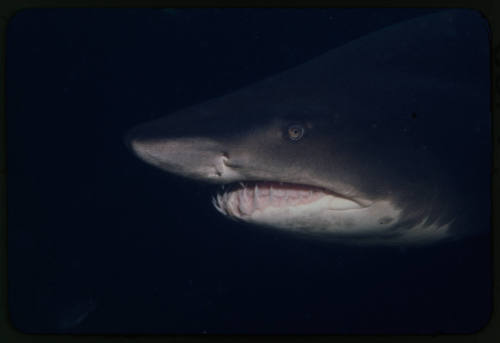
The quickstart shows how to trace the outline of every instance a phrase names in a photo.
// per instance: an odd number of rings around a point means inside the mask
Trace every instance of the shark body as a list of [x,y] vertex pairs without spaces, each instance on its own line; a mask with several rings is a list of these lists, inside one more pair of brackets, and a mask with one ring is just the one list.
[[476,11],[457,10],[436,13],[388,27],[339,47],[303,64],[233,92],[135,127],[126,134],[127,144],[137,156],[146,162],[173,174],[226,186],[213,197],[214,207],[227,217],[240,221],[349,243],[410,244],[437,242],[487,230],[488,226],[473,223],[489,213],[483,195],[487,193],[490,120],[488,43],[485,22]]

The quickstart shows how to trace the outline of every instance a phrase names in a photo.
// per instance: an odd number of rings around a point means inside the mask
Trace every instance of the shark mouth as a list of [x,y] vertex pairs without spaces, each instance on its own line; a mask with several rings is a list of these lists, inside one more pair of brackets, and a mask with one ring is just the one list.
[[313,186],[292,183],[261,181],[253,181],[251,182],[241,182],[223,186],[222,190],[212,199],[212,203],[219,212],[227,216],[237,219],[245,219],[259,212],[264,212],[268,209],[288,211],[295,209],[311,207],[319,207],[329,210],[347,210],[358,209],[366,207],[354,200],[349,199],[324,188]]

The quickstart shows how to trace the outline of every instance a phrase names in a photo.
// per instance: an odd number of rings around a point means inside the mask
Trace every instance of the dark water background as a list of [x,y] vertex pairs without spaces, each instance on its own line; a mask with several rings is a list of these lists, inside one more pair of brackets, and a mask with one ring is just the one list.
[[300,63],[378,28],[433,11],[427,10],[324,9],[310,10],[218,10],[47,9],[21,11],[9,24],[7,46],[8,204],[8,246],[9,302],[11,318],[17,328],[26,332],[241,333],[328,333],[467,332],[479,329],[488,321],[491,307],[490,248],[488,236],[423,248],[355,248],[294,238],[285,234],[234,223],[220,216],[210,204],[211,188],[165,174],[139,161],[123,146],[122,134],[134,125],[230,91]]

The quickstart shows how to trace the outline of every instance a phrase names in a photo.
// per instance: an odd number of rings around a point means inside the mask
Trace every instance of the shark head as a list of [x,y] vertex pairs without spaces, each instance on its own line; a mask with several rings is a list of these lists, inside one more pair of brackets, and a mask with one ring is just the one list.
[[[477,72],[485,74],[483,69],[459,71],[448,63],[447,56],[460,53],[479,43],[471,40],[465,45],[451,28],[466,26],[471,20],[468,14],[459,11],[440,13],[416,19],[369,35],[327,53],[315,59],[237,91],[138,126],[129,131],[126,136],[127,145],[140,159],[167,172],[222,186],[212,200],[215,208],[228,218],[253,224],[349,242],[366,242],[396,244],[438,241],[451,236],[450,227],[460,216],[459,192],[456,179],[442,159],[454,155],[442,146],[443,128],[433,122],[435,114],[487,111],[481,91],[490,86],[487,81],[478,85]],[[452,124],[454,130],[467,130],[468,126]],[[424,42],[430,49],[421,49]],[[413,39],[402,40],[402,35]]]

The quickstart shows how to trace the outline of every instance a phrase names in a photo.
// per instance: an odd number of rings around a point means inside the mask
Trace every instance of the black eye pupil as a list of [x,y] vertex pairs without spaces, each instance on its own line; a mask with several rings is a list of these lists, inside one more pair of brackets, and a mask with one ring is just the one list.
[[297,140],[301,139],[304,133],[304,129],[302,126],[298,125],[293,125],[288,128],[288,134],[290,139],[293,140]]

